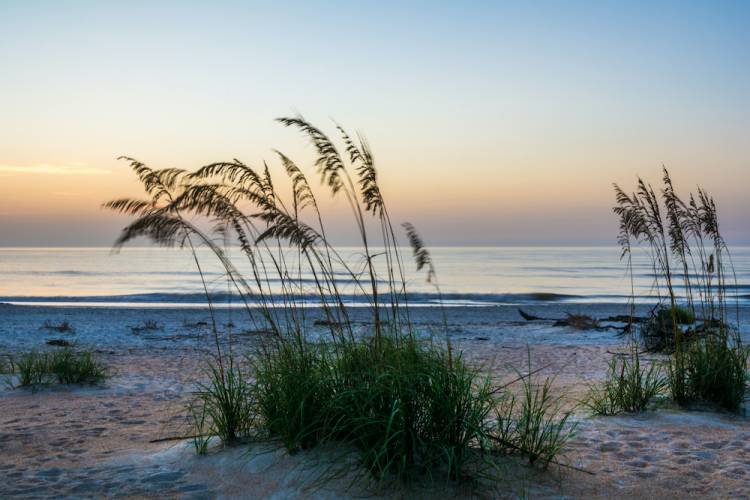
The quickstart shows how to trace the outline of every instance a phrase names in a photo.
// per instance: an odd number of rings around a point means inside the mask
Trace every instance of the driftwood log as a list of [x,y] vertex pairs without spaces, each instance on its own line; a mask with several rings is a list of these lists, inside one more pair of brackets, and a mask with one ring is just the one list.
[[[601,331],[610,330],[614,330],[625,333],[630,331],[632,324],[645,322],[648,318],[625,315],[618,315],[601,318],[594,318],[588,315],[567,313],[566,318],[548,318],[537,316],[530,314],[519,308],[518,312],[526,321],[551,321],[554,327],[570,327],[583,330],[596,330]],[[625,326],[605,325],[601,324],[605,322],[620,323],[625,323]]]

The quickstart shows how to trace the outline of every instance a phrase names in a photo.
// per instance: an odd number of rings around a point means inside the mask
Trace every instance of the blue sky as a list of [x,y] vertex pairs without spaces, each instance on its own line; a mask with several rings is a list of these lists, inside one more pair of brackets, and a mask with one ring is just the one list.
[[[114,196],[136,194],[136,184],[114,157],[126,153],[157,166],[197,167],[210,161],[238,157],[254,165],[271,158],[270,148],[281,148],[303,164],[312,154],[301,139],[273,123],[273,117],[300,112],[325,129],[332,119],[365,132],[375,152],[385,191],[398,218],[415,221],[429,241],[445,244],[584,244],[614,242],[611,182],[631,185],[638,174],[658,181],[662,162],[672,170],[679,188],[701,183],[717,197],[729,241],[750,242],[748,217],[750,90],[750,2],[614,2],[454,3],[348,2],[255,4],[246,2],[5,2],[0,3],[0,110],[0,245],[108,244],[124,221],[99,210],[99,203]],[[329,208],[334,222],[343,217],[334,202]]]

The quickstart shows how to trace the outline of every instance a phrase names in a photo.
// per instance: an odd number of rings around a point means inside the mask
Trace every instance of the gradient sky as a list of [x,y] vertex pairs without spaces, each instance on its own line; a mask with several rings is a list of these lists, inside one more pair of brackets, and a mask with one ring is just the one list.
[[[644,2],[455,3],[349,2],[49,2],[0,0],[0,246],[109,245],[126,221],[98,208],[103,200],[140,193],[131,172],[114,158],[125,153],[157,167],[194,168],[213,161],[237,158],[254,165],[273,159],[271,148],[281,149],[303,165],[311,165],[312,152],[299,135],[274,123],[272,118],[298,112],[330,132],[330,117],[349,128],[363,131],[371,144],[394,219],[414,221],[430,244],[605,244],[614,242],[618,226],[611,213],[613,181],[630,187],[638,174],[658,182],[662,162],[670,168],[679,190],[700,183],[716,196],[729,243],[750,243],[750,2]],[[343,224],[342,204],[327,207],[334,225]]]

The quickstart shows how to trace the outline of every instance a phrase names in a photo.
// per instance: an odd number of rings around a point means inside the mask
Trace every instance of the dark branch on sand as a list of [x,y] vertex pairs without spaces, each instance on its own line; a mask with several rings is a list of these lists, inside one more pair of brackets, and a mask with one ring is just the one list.
[[[571,327],[580,330],[595,330],[600,331],[615,330],[624,333],[629,332],[632,324],[645,322],[648,318],[640,317],[633,317],[626,315],[618,315],[601,318],[596,318],[583,314],[576,314],[566,313],[566,318],[546,318],[530,314],[519,308],[518,312],[526,321],[546,321],[553,322],[553,327]],[[602,323],[625,323],[625,326],[607,325],[602,325]]]
[[174,441],[201,438],[209,437],[210,436],[194,435],[188,435],[184,436],[173,436],[149,440],[149,443],[156,443]]

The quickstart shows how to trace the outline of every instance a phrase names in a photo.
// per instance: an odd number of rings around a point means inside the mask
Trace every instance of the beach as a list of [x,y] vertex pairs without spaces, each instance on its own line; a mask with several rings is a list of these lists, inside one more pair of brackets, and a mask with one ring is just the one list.
[[0,499],[347,499],[595,499],[750,498],[750,150],[747,139],[750,111],[750,2],[541,2],[44,2],[1,0],[0,126]]
[[[321,468],[329,456],[325,450],[311,450],[293,455],[270,443],[249,444],[223,449],[214,443],[206,456],[197,456],[189,439],[175,439],[189,434],[187,406],[198,381],[205,380],[204,361],[211,348],[206,308],[97,308],[0,305],[0,346],[5,353],[43,347],[50,338],[65,338],[78,346],[90,348],[111,368],[112,376],[100,387],[52,386],[36,390],[3,388],[0,392],[0,440],[2,444],[0,496],[39,497],[51,496],[90,497],[108,496],[222,497],[331,498],[364,494],[395,497],[439,494],[427,489],[371,491],[343,478],[321,483]],[[750,422],[747,417],[706,408],[683,409],[665,402],[635,416],[593,417],[577,404],[591,383],[603,380],[610,353],[622,351],[626,340],[614,330],[584,330],[553,326],[553,321],[527,321],[520,317],[517,304],[491,307],[447,307],[448,335],[455,348],[463,351],[470,362],[483,368],[498,382],[513,380],[517,370],[525,370],[529,354],[533,367],[547,367],[538,375],[555,377],[553,385],[567,407],[573,408],[578,430],[559,461],[574,468],[552,466],[545,471],[510,465],[513,473],[501,484],[463,485],[451,493],[459,496],[500,497],[630,497],[669,498],[679,489],[681,496],[740,497],[750,495]],[[250,352],[267,333],[255,330],[239,311],[227,309],[218,313],[223,338],[231,338],[233,350]],[[523,306],[529,313],[548,318],[562,317],[567,312],[584,312],[598,318],[623,313],[624,304],[577,304],[541,303]],[[430,336],[440,308],[421,307],[412,309],[414,325]],[[44,322],[70,321],[75,333],[59,333],[43,328]],[[146,332],[132,329],[150,319],[159,322],[159,329]],[[366,328],[367,312],[361,307],[353,320]],[[740,310],[743,333],[747,335],[749,309]],[[323,313],[311,307],[308,314],[311,324]]]

